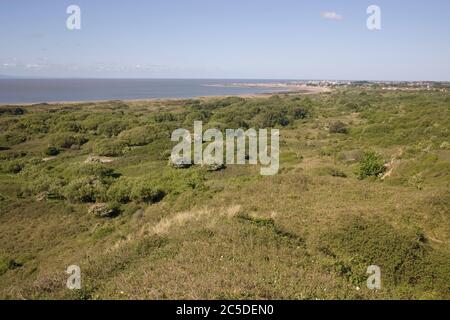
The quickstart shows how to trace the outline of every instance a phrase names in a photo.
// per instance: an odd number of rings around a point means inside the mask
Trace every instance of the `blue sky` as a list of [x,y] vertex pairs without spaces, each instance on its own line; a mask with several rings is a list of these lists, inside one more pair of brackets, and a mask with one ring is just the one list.
[[[410,80],[450,80],[450,1],[446,0],[276,0],[130,0],[126,1],[88,0],[1,0],[0,5],[0,74],[8,75],[42,77],[221,78]],[[372,32],[366,28],[367,6],[375,4],[381,8],[382,30]],[[67,8],[71,3],[81,7],[81,30],[70,31],[66,28]],[[324,12],[334,13],[343,19],[328,19],[322,16]]]

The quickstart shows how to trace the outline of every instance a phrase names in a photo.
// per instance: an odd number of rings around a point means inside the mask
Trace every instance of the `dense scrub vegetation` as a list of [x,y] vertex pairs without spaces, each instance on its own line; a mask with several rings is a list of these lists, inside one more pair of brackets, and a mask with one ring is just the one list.
[[[257,98],[236,97],[144,102],[111,102],[17,107],[2,106],[0,112],[0,296],[8,298],[296,298],[449,298],[450,224],[450,98],[447,92],[387,92],[380,90],[348,89],[314,95],[279,95]],[[200,166],[178,169],[168,164],[172,143],[169,136],[176,127],[192,130],[195,120],[203,120],[203,129],[280,128],[281,169],[278,175],[262,178],[256,165],[229,165],[216,171]],[[83,290],[74,292],[65,289],[65,269],[73,263],[81,266],[83,274]],[[383,286],[378,292],[365,287],[367,265],[381,266]]]

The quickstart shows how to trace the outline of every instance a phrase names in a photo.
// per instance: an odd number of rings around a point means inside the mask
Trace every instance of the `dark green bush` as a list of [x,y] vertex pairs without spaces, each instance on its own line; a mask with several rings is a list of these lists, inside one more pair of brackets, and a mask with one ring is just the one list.
[[0,115],[6,114],[13,115],[22,115],[26,113],[26,110],[21,108],[16,108],[7,107],[3,108],[0,108]]
[[59,154],[59,150],[55,147],[53,146],[48,147],[45,151],[45,154],[49,156],[55,156]]

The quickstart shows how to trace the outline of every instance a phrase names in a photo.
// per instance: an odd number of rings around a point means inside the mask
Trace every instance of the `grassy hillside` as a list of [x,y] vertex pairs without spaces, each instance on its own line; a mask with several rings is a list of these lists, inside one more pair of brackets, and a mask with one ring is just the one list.
[[[214,298],[289,299],[373,299],[450,298],[450,94],[436,91],[386,92],[375,89],[344,89],[317,95],[284,95],[256,98],[220,98],[143,102],[111,102],[0,108],[0,298],[133,299]],[[280,128],[280,174],[262,177],[257,166],[230,165],[218,172],[199,166],[178,170],[167,164],[171,149],[170,133],[177,128],[193,129],[193,120],[202,120],[205,128]],[[67,266],[81,266],[83,290],[71,291],[65,287]],[[366,288],[366,270],[369,265],[381,266],[382,289],[374,292]],[[102,204],[104,218],[91,213],[93,203]]]

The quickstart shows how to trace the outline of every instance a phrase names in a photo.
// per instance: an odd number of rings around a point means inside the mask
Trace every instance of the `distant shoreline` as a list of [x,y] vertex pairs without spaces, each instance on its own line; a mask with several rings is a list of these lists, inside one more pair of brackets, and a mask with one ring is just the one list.
[[0,102],[0,106],[25,106],[42,105],[46,104],[50,105],[59,104],[68,104],[95,103],[104,103],[110,101],[119,101],[136,103],[137,102],[173,101],[197,99],[217,99],[229,97],[238,97],[247,98],[266,97],[278,94],[302,94],[306,95],[332,91],[329,88],[317,86],[311,86],[303,84],[296,84],[279,82],[275,83],[252,83],[247,83],[214,84],[206,84],[202,86],[209,87],[245,88],[273,89],[273,91],[251,93],[229,94],[205,95],[201,95],[189,97],[146,98],[138,99],[118,99],[114,98],[108,99],[76,100],[46,101],[22,102]]

